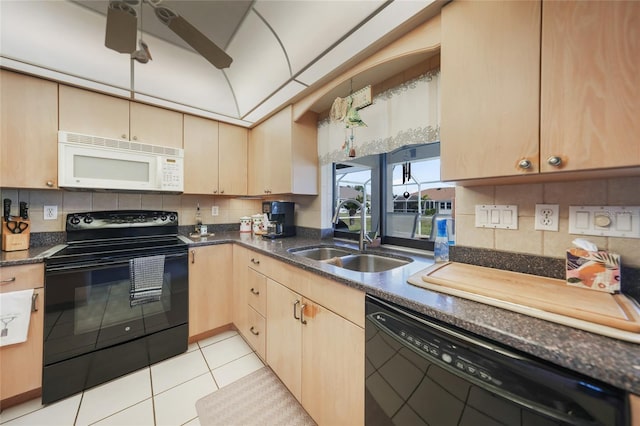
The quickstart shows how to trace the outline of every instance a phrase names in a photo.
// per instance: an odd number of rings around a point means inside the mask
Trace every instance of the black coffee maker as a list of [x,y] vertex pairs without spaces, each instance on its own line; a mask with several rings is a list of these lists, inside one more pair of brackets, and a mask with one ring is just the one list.
[[294,209],[295,203],[291,202],[277,201],[266,201],[262,203],[262,212],[267,214],[269,224],[266,228],[267,233],[262,236],[266,238],[280,238],[284,237],[295,236],[296,230],[294,223]]

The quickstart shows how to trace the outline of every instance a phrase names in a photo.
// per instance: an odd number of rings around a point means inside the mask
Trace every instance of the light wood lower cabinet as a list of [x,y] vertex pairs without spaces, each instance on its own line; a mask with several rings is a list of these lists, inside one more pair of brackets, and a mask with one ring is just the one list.
[[0,347],[0,354],[0,399],[2,408],[20,402],[19,400],[12,401],[11,398],[19,398],[21,394],[29,394],[25,399],[38,395],[42,384],[43,325],[44,309],[43,303],[44,299],[44,269],[43,264],[32,264],[6,267],[0,268],[0,292],[5,293],[33,288],[36,296],[36,309],[31,315],[26,342]]
[[267,303],[268,320],[267,325],[267,361],[270,366],[288,388],[298,401],[302,401],[302,325],[300,321],[300,310],[303,297],[280,284],[270,279],[267,282],[267,290],[268,294]]
[[[273,370],[319,425],[364,425],[364,293],[246,248],[234,245],[234,324],[249,343]],[[267,352],[261,352],[264,344]]]
[[197,336],[232,322],[232,271],[229,267],[232,261],[232,245],[228,244],[215,245],[190,248],[189,271],[189,340]]
[[315,302],[300,295],[275,281],[267,279],[267,362],[317,423],[323,425],[357,425],[364,424],[364,330]]

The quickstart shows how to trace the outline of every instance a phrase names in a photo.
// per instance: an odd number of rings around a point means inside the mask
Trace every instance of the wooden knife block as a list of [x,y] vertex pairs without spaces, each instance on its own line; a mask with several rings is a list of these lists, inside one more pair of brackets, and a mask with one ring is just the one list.
[[1,230],[2,251],[12,251],[25,250],[29,249],[31,225],[29,220],[17,218],[18,221],[28,223],[29,225],[23,232],[15,234],[11,232],[7,227],[7,223],[4,217],[2,219],[2,232]]

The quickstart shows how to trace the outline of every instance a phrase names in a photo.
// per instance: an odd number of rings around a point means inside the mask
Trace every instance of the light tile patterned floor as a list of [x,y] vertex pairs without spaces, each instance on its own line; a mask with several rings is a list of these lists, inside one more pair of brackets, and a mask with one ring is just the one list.
[[139,426],[175,426],[182,425],[199,426],[195,405],[197,400],[261,368],[264,364],[236,331],[228,331],[190,345],[187,352],[162,362],[93,388],[58,402],[44,406],[36,399],[0,412],[0,425],[56,426],[88,425]]

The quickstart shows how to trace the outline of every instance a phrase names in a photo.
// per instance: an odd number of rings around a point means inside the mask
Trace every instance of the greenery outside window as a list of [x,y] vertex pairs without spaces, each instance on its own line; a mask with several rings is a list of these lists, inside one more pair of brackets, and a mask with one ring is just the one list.
[[[443,218],[449,221],[449,232],[453,233],[453,219],[455,188],[440,181],[439,142],[400,148],[394,152],[357,158],[351,161],[334,164],[334,210],[341,201],[351,198],[365,204],[366,212],[366,231],[371,234],[376,234],[382,238],[382,243],[431,250],[435,236],[432,229],[436,219]],[[360,228],[360,211],[355,204],[346,203],[338,214],[341,221],[334,229],[334,237],[355,239],[359,238]]]

